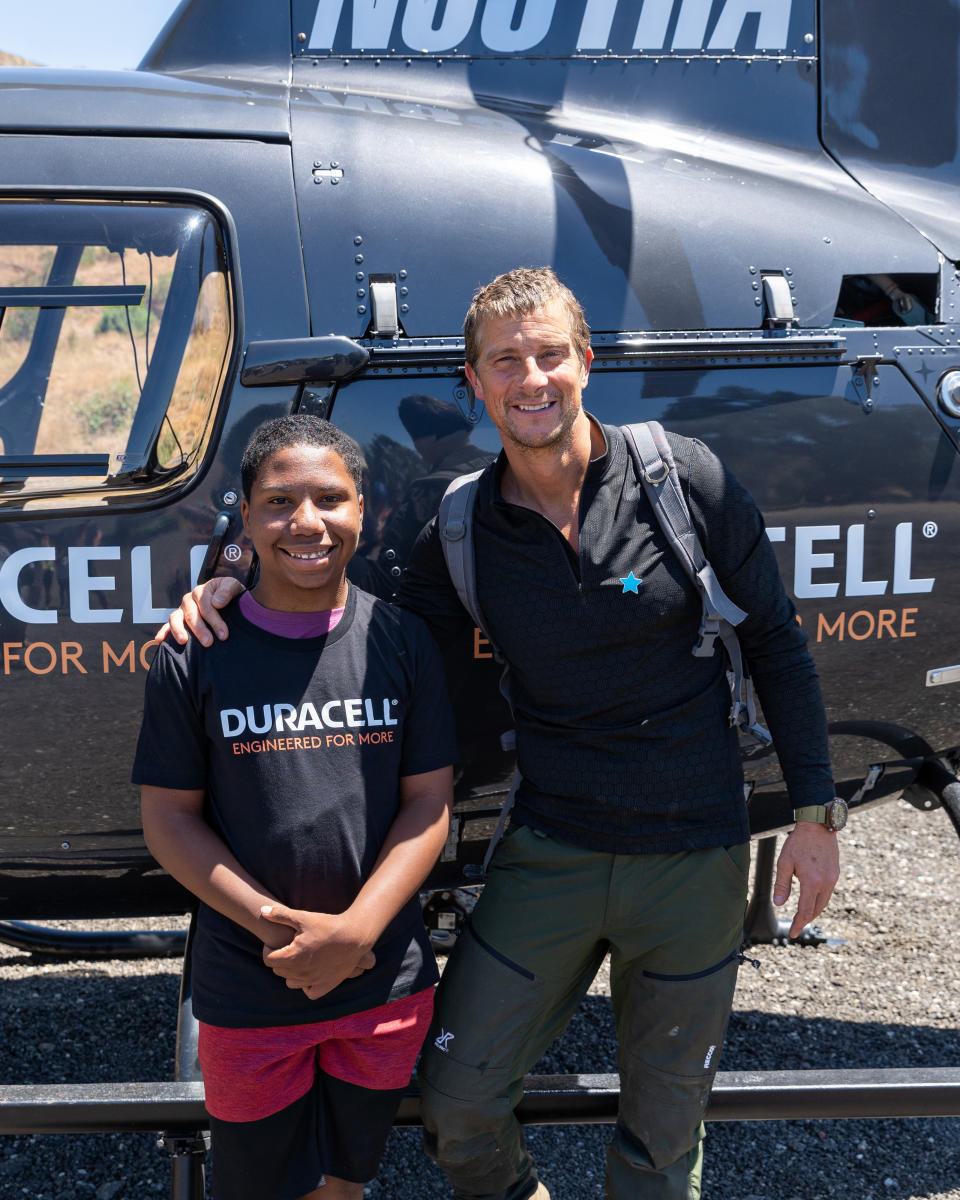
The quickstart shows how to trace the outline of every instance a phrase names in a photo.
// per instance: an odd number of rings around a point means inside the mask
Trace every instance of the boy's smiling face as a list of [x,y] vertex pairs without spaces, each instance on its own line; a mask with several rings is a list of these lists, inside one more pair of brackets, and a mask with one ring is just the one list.
[[297,444],[282,448],[265,459],[241,507],[245,531],[253,543],[260,561],[260,576],[253,595],[263,606],[278,611],[321,611],[342,606],[347,598],[346,567],[358,545],[362,516],[362,499],[340,455],[331,447]]

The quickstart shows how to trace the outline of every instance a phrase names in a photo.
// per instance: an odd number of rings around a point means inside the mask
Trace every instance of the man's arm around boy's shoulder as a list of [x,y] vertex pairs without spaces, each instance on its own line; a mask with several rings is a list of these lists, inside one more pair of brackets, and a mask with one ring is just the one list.
[[264,948],[264,962],[292,988],[301,988],[311,1000],[325,995],[346,978],[355,976],[373,964],[372,947],[410,898],[417,892],[442,850],[448,832],[453,782],[452,766],[400,778],[400,807],[372,870],[353,903],[341,914],[312,913],[271,902],[261,909],[262,916],[293,939],[278,949]]

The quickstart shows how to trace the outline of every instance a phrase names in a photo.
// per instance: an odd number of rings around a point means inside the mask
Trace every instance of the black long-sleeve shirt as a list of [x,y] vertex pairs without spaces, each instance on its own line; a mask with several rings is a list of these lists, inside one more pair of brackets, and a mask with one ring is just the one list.
[[[514,818],[559,838],[599,850],[628,853],[669,852],[744,841],[749,835],[737,734],[729,725],[730,696],[721,649],[711,658],[694,658],[702,603],[651,511],[619,428],[602,425],[607,451],[589,465],[581,495],[579,555],[551,522],[530,509],[508,503],[500,495],[503,456],[481,476],[475,515],[475,546],[479,602],[489,630],[509,664],[521,783]],[[680,478],[704,550],[728,596],[749,614],[737,631],[795,806],[825,803],[833,794],[824,711],[815,669],[754,500],[701,442],[668,434]],[[469,622],[446,571],[436,520],[422,533],[401,583],[400,602],[426,620],[441,642]]]

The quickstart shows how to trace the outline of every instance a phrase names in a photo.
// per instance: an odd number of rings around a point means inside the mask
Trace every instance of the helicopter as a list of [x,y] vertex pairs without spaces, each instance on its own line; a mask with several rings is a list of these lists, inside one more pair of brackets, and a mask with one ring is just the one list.
[[[255,562],[240,523],[239,461],[247,438],[264,419],[296,411],[326,416],[359,444],[365,466],[365,515],[353,582],[390,598],[413,542],[451,479],[494,458],[499,439],[463,375],[462,316],[476,287],[513,266],[550,264],[582,301],[592,330],[591,412],[610,423],[652,419],[707,442],[754,494],[810,642],[826,698],[838,792],[856,814],[902,797],[924,812],[944,806],[960,832],[960,657],[954,632],[960,546],[960,220],[957,216],[960,5],[938,0],[913,13],[893,0],[874,0],[868,22],[856,0],[525,0],[273,0],[182,0],[135,72],[0,68],[0,715],[0,938],[54,953],[96,948],[25,922],[183,912],[190,900],[146,853],[129,773],[155,631],[184,590],[217,573],[249,578]],[[424,912],[440,946],[454,937],[514,768],[503,737],[510,724],[491,647],[477,629],[447,656],[461,755],[450,838],[428,882]],[[748,931],[755,941],[784,937],[769,902],[775,836],[793,821],[775,755],[745,751],[749,812],[760,855]],[[916,111],[938,114],[917,137]]]

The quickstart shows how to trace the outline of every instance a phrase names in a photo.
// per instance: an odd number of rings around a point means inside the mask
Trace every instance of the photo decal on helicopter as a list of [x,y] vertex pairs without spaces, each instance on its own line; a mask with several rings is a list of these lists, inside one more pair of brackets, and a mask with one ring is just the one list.
[[591,53],[685,55],[700,53],[810,54],[815,38],[815,13],[812,0],[642,0],[529,0],[520,5],[516,0],[296,0],[293,54],[423,54],[510,55],[533,54],[557,57]]

